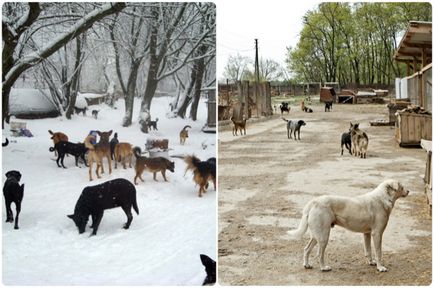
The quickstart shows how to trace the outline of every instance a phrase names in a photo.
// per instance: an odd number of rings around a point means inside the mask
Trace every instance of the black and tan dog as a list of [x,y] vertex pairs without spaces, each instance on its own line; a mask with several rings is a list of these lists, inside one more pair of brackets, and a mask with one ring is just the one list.
[[82,108],[74,107],[75,114],[79,115],[79,113],[81,113],[85,116],[86,116],[86,112],[88,108],[86,107]]
[[214,190],[216,190],[216,158],[210,158],[206,161],[202,161],[194,155],[186,156],[184,159],[187,164],[186,171],[192,170],[194,174],[193,178],[196,184],[200,186],[198,197],[202,197],[202,193],[206,193],[206,189],[208,188],[208,182],[213,180]]
[[5,200],[6,212],[7,215],[6,222],[13,222],[14,220],[13,213],[11,208],[11,204],[15,202],[16,212],[14,229],[19,229],[18,224],[19,216],[21,209],[21,204],[23,199],[24,189],[24,184],[19,184],[21,177],[21,173],[15,170],[11,170],[5,174],[7,178],[3,188],[3,192]]
[[323,102],[325,103],[325,112],[328,112],[326,111],[330,112],[330,108],[331,110],[332,108],[333,101],[327,101]]
[[[53,135],[51,137],[51,138],[53,141],[53,145],[55,145],[60,141],[69,141],[68,136],[62,132],[53,132],[50,130],[48,130],[49,134]],[[55,151],[55,154],[57,154],[57,151]]]
[[300,132],[301,126],[305,126],[306,125],[305,121],[301,120],[288,120],[284,118],[281,119],[287,122],[287,133],[288,139],[292,139],[292,134],[294,131],[294,139],[297,140],[296,132],[298,132],[298,138],[300,141]]
[[232,133],[233,131],[233,136],[237,136],[238,134],[238,128],[240,131],[241,135],[243,135],[242,131],[244,130],[244,135],[246,135],[246,119],[243,115],[243,119],[241,121],[239,120],[235,120],[235,118],[233,117],[231,117],[231,121],[233,122],[233,126]]
[[78,229],[80,234],[85,232],[86,225],[90,215],[92,219],[92,225],[93,231],[91,235],[96,235],[97,231],[105,210],[117,207],[121,207],[127,216],[127,221],[122,228],[128,229],[133,219],[131,211],[131,206],[138,215],[139,213],[136,198],[136,190],[133,184],[126,179],[118,178],[98,185],[85,187],[82,192],[77,202],[74,210],[74,214],[67,216],[73,220]]
[[134,178],[134,183],[138,186],[137,179],[138,177],[143,183],[144,181],[141,176],[144,170],[148,170],[149,172],[153,173],[153,177],[154,181],[157,181],[156,176],[156,172],[161,172],[163,177],[166,182],[168,181],[165,174],[167,170],[174,172],[175,167],[175,163],[170,161],[163,157],[156,157],[150,158],[141,156],[141,149],[138,147],[134,147],[133,152],[136,158],[136,162],[135,169],[136,174]]
[[[78,168],[78,161],[80,157],[83,160],[86,167],[88,166],[85,158],[85,154],[86,154],[88,150],[83,143],[73,143],[65,141],[59,141],[59,142],[55,144],[54,148],[50,146],[49,150],[50,152],[57,151],[58,157],[56,161],[57,164],[59,168],[61,167],[66,168],[64,165],[64,158],[66,154],[69,154],[74,156],[76,165]],[[61,165],[58,163],[61,162]]]
[[183,145],[184,145],[186,140],[188,137],[188,132],[187,128],[191,128],[191,126],[187,125],[181,130],[180,135],[180,144]]
[[287,102],[282,102],[280,105],[281,115],[283,115],[283,112],[287,112],[289,115],[290,110],[289,103]]

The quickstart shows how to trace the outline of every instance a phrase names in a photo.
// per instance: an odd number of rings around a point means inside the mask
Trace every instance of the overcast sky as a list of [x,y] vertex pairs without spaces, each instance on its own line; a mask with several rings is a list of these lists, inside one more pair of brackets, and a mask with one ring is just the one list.
[[254,59],[254,39],[258,38],[259,56],[265,59],[272,59],[283,65],[285,60],[286,47],[291,46],[295,46],[298,41],[300,32],[302,27],[302,17],[307,11],[315,8],[321,2],[312,0],[284,1],[275,0],[249,1],[222,1],[216,0],[217,10],[217,80],[223,78],[223,70],[227,63],[229,55],[235,55],[239,53],[244,56],[248,56]]

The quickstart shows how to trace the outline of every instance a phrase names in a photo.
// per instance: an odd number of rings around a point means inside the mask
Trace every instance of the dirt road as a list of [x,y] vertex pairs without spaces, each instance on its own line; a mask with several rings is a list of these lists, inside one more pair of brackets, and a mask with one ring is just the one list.
[[[430,285],[432,276],[431,219],[423,190],[423,179],[426,155],[423,149],[400,148],[394,141],[394,127],[369,127],[369,120],[385,118],[386,105],[335,105],[330,113],[323,112],[323,106],[313,107],[315,113],[293,112],[299,107],[293,107],[290,115],[283,115],[288,119],[303,119],[308,123],[301,130],[301,142],[286,138],[286,123],[279,118],[247,125],[247,136],[233,136],[229,129],[219,131],[219,259],[219,284],[224,285]],[[321,273],[315,249],[311,257],[312,270],[305,270],[302,265],[303,249],[309,239],[308,232],[301,241],[288,240],[285,232],[298,226],[303,206],[313,197],[326,194],[354,196],[371,191],[386,178],[398,178],[410,192],[410,196],[397,200],[383,238],[383,263],[390,270],[385,273],[376,272],[375,267],[367,265],[363,251],[363,236],[338,227],[332,229],[326,253],[326,263],[334,270]],[[360,128],[366,131],[370,140],[366,159],[354,158],[344,150],[344,157],[340,155],[340,134],[348,130],[350,121],[360,123]]]

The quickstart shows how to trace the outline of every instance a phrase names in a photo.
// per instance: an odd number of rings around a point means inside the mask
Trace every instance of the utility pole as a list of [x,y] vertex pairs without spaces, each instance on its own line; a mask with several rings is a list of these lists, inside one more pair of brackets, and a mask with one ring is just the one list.
[[258,101],[260,96],[259,89],[259,69],[258,50],[258,39],[255,39],[255,103],[256,105],[257,117],[259,117],[259,104],[263,105],[261,104],[263,103],[258,103],[263,101]]

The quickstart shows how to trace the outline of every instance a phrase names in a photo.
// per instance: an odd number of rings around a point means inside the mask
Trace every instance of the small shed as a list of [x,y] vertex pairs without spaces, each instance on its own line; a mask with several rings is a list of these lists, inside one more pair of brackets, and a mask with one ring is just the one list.
[[320,102],[328,102],[333,101],[331,102],[336,103],[337,98],[336,93],[333,87],[321,87],[320,94]]
[[351,90],[342,90],[338,96],[338,103],[347,104],[355,104],[357,101],[357,97],[355,92]]

